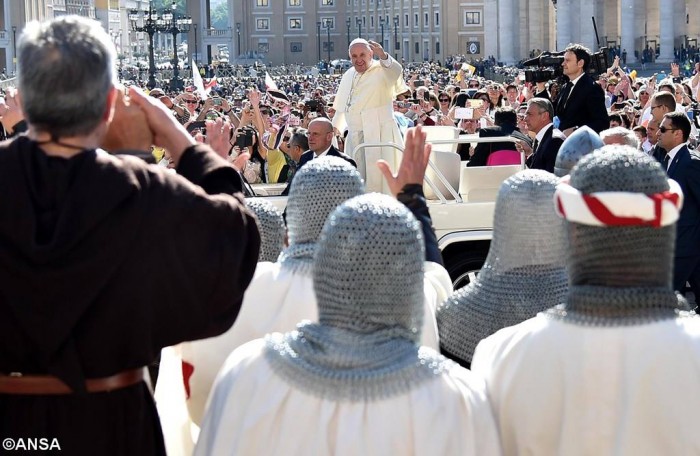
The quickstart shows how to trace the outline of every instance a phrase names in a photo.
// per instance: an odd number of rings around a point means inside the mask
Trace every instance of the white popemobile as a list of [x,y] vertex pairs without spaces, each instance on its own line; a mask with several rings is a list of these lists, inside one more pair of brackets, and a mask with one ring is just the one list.
[[[460,135],[457,128],[441,126],[422,127],[428,134],[427,142],[434,146],[424,188],[429,209],[445,266],[453,282],[454,289],[461,288],[469,283],[485,262],[492,236],[493,218],[496,196],[501,183],[510,176],[525,168],[524,155],[520,155],[520,163],[478,167],[466,167],[466,162],[461,162],[456,150],[458,144],[465,143],[514,141],[513,137],[480,138],[476,135]],[[263,196],[282,210],[286,204],[286,197],[278,196],[287,184],[257,184],[252,186],[258,196]],[[359,144],[350,156],[356,157],[368,147],[393,146],[399,155],[403,149],[399,144]],[[375,172],[380,175],[378,167]]]

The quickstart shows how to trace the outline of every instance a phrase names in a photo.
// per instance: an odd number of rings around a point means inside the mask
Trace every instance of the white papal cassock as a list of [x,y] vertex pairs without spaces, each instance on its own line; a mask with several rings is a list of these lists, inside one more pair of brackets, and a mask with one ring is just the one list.
[[379,148],[366,148],[364,152],[354,156],[353,151],[356,146],[362,143],[393,142],[403,146],[403,141],[397,124],[393,116],[393,101],[397,95],[408,90],[403,78],[403,67],[387,53],[387,60],[373,60],[368,68],[362,73],[358,73],[353,67],[346,71],[341,80],[334,102],[335,115],[333,119],[333,126],[341,132],[348,128],[348,134],[345,144],[345,153],[351,156],[357,163],[359,171],[365,181],[365,187],[368,192],[379,192],[390,194],[389,188],[383,177],[376,167],[376,161],[381,158],[387,161],[395,172],[400,163],[401,155],[397,150],[389,147]]

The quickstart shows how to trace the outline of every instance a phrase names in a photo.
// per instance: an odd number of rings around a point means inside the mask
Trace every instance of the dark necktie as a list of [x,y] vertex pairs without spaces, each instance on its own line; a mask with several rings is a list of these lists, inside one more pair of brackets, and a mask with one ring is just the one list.
[[567,82],[562,90],[561,96],[558,103],[558,107],[562,110],[565,108],[571,91],[573,86],[573,85],[570,80],[569,82]]
[[536,154],[539,143],[537,139],[535,139],[532,146],[532,153],[533,155]]
[[664,170],[668,172],[668,166],[670,157],[667,153],[664,157],[663,162],[664,166]]

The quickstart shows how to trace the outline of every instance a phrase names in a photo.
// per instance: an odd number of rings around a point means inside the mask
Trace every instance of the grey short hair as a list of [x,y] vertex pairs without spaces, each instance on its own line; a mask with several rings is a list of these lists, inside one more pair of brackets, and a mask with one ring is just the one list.
[[600,133],[600,137],[606,145],[617,144],[625,145],[637,149],[639,148],[639,141],[636,135],[632,130],[619,126],[604,130]]
[[27,24],[18,42],[18,83],[24,112],[29,124],[40,131],[49,132],[53,138],[89,134],[99,125],[103,118],[109,93],[116,81],[116,51],[108,35],[99,22],[71,15],[44,22],[33,21]]
[[289,143],[293,145],[298,145],[301,149],[305,151],[309,149],[308,142],[308,134],[307,130],[302,128],[298,128],[291,133]]
[[554,117],[554,111],[552,103],[547,98],[541,98],[532,98],[528,103],[528,105],[536,105],[540,110],[549,114],[550,122]]

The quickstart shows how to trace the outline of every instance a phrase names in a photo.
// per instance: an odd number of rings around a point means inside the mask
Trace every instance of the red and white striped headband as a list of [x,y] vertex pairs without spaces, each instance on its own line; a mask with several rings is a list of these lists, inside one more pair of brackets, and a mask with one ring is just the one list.
[[683,202],[683,194],[679,184],[675,181],[669,178],[669,191],[648,195],[642,193],[620,192],[600,192],[588,194],[583,194],[567,183],[560,183],[557,187],[554,197],[555,206],[559,215],[568,221],[591,226],[644,226],[659,227],[671,225],[678,220]]

